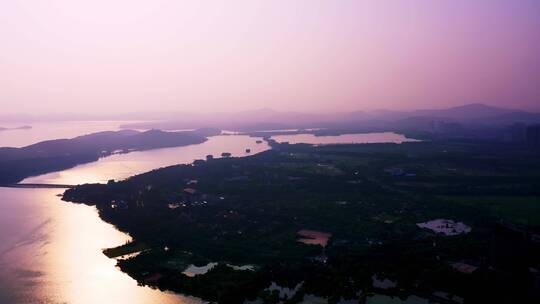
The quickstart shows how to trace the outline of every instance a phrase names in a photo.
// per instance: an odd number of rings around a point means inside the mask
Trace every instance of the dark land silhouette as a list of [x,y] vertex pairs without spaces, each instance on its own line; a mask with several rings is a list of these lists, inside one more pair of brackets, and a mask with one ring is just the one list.
[[[312,145],[271,143],[273,149],[250,157],[201,160],[192,165],[178,165],[135,176],[126,181],[83,185],[67,190],[62,199],[97,206],[101,218],[134,237],[133,243],[105,250],[105,254],[112,257],[140,251],[136,256],[118,260],[118,266],[142,284],[192,295],[220,303],[238,303],[258,299],[266,303],[298,303],[307,295],[315,295],[336,302],[344,298],[364,303],[371,293],[403,298],[414,295],[440,303],[534,303],[539,299],[538,280],[540,241],[540,154],[530,146],[481,141],[434,140],[402,144]],[[288,298],[266,289],[273,284],[292,289],[301,284],[295,295]],[[192,277],[182,272],[190,265],[203,266],[218,263],[207,272]],[[323,242],[305,238],[301,232],[306,230],[326,238]],[[230,265],[255,265],[250,269],[235,268]]]

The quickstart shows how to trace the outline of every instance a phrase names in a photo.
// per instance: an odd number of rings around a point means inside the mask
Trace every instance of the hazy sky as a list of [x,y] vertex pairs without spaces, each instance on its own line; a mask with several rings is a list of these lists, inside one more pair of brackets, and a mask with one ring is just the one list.
[[0,0],[0,113],[106,112],[245,110],[267,107],[279,110],[336,111],[382,108],[398,109],[440,107],[475,102],[525,108],[540,108],[540,0],[534,0],[235,0],[150,0]]

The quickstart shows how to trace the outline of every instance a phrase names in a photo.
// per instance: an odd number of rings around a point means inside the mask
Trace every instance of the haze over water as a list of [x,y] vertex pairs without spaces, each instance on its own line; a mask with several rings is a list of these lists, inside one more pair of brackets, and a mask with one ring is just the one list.
[[120,129],[119,126],[126,122],[120,121],[71,121],[49,122],[4,122],[0,121],[0,127],[9,128],[18,128],[22,126],[30,126],[32,129],[12,129],[0,131],[0,147],[24,147],[41,141],[59,139],[66,139],[97,132],[108,131],[116,131]]

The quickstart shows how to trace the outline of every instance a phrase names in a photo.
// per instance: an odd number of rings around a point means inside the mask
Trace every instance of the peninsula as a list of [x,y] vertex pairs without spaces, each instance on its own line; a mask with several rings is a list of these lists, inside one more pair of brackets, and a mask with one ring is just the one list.
[[131,130],[100,132],[68,139],[62,139],[45,141],[21,148],[0,147],[0,184],[11,184],[19,182],[28,177],[71,168],[79,164],[92,162],[115,153],[126,153],[134,151],[199,144],[206,141],[207,137],[220,134],[220,130],[212,129],[198,129],[200,130],[177,132],[166,132],[158,130],[151,130],[143,132]]
[[134,237],[132,243],[105,250],[106,256],[118,258],[118,266],[142,284],[195,296],[221,303],[243,303],[248,300],[269,303],[301,303],[303,299],[317,297],[334,304],[343,299],[362,303],[375,294],[402,297],[414,296],[441,303],[487,302],[505,299],[528,303],[535,276],[529,269],[540,269],[539,249],[540,215],[540,155],[525,147],[486,142],[435,141],[397,144],[331,145],[279,144],[271,141],[273,149],[250,157],[201,160],[191,165],[178,165],[138,175],[121,182],[82,185],[65,191],[63,200],[96,206],[101,218]]

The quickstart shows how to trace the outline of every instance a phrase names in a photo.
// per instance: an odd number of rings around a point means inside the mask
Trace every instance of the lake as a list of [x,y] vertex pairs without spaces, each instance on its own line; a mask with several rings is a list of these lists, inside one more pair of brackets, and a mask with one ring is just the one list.
[[369,133],[349,134],[345,134],[334,136],[316,136],[312,134],[301,134],[281,135],[270,137],[280,143],[287,142],[291,144],[304,143],[317,145],[330,144],[355,144],[378,143],[393,143],[414,142],[419,140],[412,139],[400,134],[389,132],[381,132],[379,133]]
[[162,292],[145,287],[138,286],[136,281],[115,268],[116,260],[108,258],[102,253],[102,249],[120,245],[131,239],[127,235],[116,230],[113,226],[101,221],[94,207],[63,202],[56,195],[64,191],[60,189],[24,189],[0,188],[0,303],[132,303],[136,304],[157,303],[169,304],[178,303],[202,303],[196,299]]

